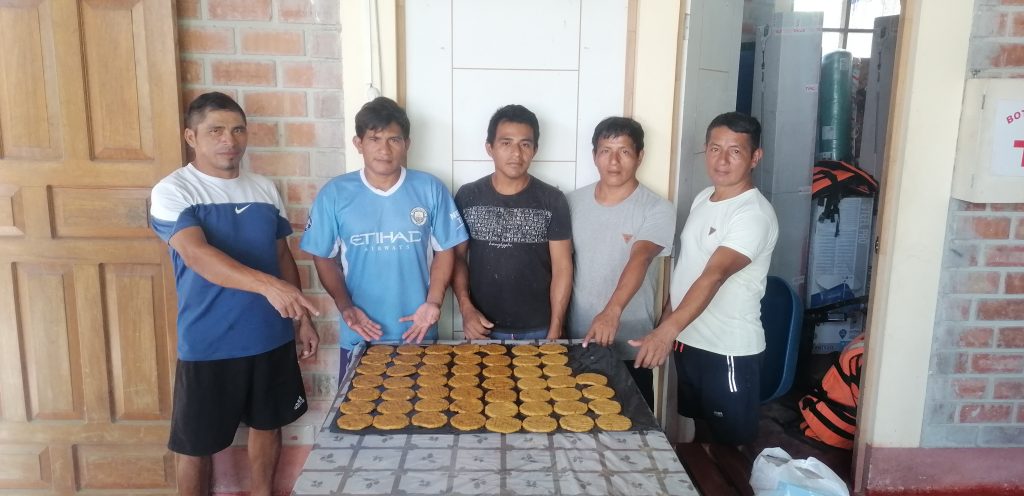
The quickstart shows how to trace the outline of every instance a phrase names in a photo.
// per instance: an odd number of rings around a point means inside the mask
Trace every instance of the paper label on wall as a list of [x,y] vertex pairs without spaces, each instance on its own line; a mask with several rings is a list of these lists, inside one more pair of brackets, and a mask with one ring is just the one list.
[[991,134],[992,146],[991,160],[992,174],[996,176],[1013,176],[1024,177],[1024,100],[1000,100],[996,101],[994,120]]

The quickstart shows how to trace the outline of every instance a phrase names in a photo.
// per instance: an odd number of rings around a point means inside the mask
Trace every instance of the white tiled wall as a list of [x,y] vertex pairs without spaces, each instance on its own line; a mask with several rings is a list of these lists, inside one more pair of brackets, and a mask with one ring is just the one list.
[[[410,167],[431,172],[447,183],[454,193],[460,186],[490,173],[494,168],[484,148],[488,119],[498,107],[516,102],[537,113],[541,129],[540,145],[530,173],[566,192],[598,180],[591,156],[591,136],[595,125],[606,116],[623,114],[627,39],[627,0],[417,0],[406,3],[405,69],[406,107],[412,121],[412,144],[409,160]],[[461,323],[450,297],[440,325],[443,338],[455,329],[454,337],[461,338]]]
[[453,0],[451,9],[454,68],[546,70],[578,70],[581,17],[581,0]]
[[524,105],[536,114],[540,122],[540,137],[536,160],[576,161],[578,71],[454,69],[452,82],[453,108],[456,123],[453,129],[454,160],[490,160],[484,148],[487,124],[492,114],[500,107],[512,103]]

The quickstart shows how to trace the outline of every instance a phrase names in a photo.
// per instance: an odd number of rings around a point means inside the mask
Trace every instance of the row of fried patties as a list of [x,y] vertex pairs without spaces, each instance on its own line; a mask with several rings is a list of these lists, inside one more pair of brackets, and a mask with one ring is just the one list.
[[[603,430],[625,430],[631,427],[629,419],[619,414],[622,405],[611,399],[616,392],[607,385],[607,377],[596,373],[572,374],[564,346],[555,343],[515,346],[510,350],[505,345],[464,343],[459,345],[401,346],[378,345],[370,347],[360,363],[338,420],[339,428],[358,431],[371,426],[384,430],[401,429],[411,424],[425,428],[439,428],[449,423],[458,430],[474,430],[485,428],[494,432],[511,433],[521,429],[533,432],[550,432],[559,426],[569,431],[586,432],[596,425]],[[588,410],[596,415],[596,420],[587,415]],[[417,413],[410,418],[406,415],[415,409]],[[456,414],[449,420],[446,410]],[[514,359],[505,355],[511,350]],[[557,422],[552,413],[560,415]],[[419,374],[414,381],[410,375]]]

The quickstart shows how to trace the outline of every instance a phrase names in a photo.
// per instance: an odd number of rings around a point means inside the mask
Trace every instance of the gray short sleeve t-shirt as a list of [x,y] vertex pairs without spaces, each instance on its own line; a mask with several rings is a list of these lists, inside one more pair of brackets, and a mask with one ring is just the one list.
[[[594,317],[603,310],[615,289],[635,243],[642,239],[664,247],[660,256],[668,256],[672,253],[676,215],[672,204],[641,184],[627,199],[614,206],[599,205],[594,197],[596,183],[579,189],[567,195],[571,212],[575,267],[573,293],[569,311],[568,326],[570,337],[580,339],[585,336]],[[644,336],[654,327],[657,274],[661,265],[657,259],[651,265],[639,290],[623,311],[613,347],[622,359],[633,359],[637,352],[626,341]]]

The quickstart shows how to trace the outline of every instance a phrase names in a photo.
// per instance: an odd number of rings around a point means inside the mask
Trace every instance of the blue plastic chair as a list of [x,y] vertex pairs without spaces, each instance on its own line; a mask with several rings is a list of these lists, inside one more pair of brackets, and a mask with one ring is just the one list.
[[802,302],[795,292],[783,279],[776,276],[768,276],[765,295],[761,301],[761,320],[765,331],[766,347],[761,374],[761,402],[767,402],[783,395],[790,389],[794,380],[803,315]]

